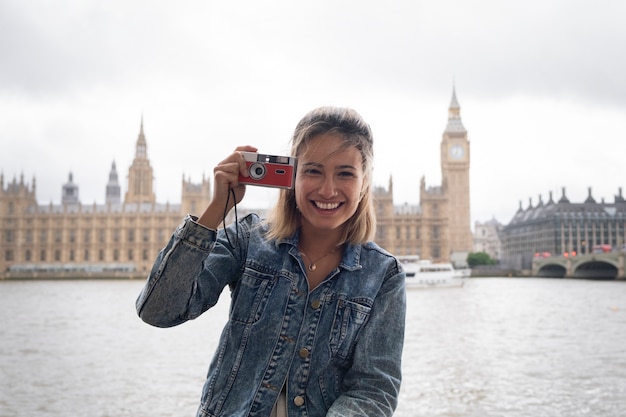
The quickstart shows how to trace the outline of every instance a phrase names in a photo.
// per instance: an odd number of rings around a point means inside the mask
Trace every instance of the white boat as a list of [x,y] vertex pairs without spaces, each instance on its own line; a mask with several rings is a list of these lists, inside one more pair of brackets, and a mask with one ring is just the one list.
[[418,256],[399,256],[398,258],[404,268],[406,276],[406,288],[413,288],[451,287],[462,287],[466,279],[469,275],[470,269],[462,269],[456,270],[451,263],[433,263],[428,260],[420,260]]
[[463,278],[467,278],[471,276],[471,269],[469,268],[463,268],[461,269],[455,269],[455,273],[458,277]]

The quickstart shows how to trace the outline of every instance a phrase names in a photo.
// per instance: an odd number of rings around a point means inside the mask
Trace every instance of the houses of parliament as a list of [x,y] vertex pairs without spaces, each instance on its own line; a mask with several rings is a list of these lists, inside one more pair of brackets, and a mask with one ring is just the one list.
[[[29,184],[21,177],[5,183],[4,175],[0,174],[0,279],[33,278],[146,277],[159,250],[166,244],[172,233],[185,215],[202,211],[211,199],[211,184],[205,177],[198,184],[182,177],[181,204],[158,203],[153,188],[154,175],[147,152],[147,143],[142,120],[135,146],[135,157],[128,171],[127,189],[123,199],[116,164],[112,163],[106,187],[104,204],[81,204],[77,186],[71,173],[63,186],[61,204],[39,205],[36,196],[36,179]],[[462,265],[472,248],[469,183],[470,144],[460,116],[460,107],[453,89],[447,123],[442,136],[440,149],[442,180],[441,186],[426,187],[425,177],[421,178],[419,186],[420,205],[394,205],[392,177],[387,187],[374,187],[377,218],[376,242],[395,255],[416,255],[434,262],[447,261]]]

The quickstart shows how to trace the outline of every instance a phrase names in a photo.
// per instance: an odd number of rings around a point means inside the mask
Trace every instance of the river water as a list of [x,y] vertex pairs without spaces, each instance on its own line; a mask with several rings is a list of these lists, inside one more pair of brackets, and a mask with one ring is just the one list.
[[[403,362],[404,377],[397,417],[491,417],[592,416],[621,417],[626,415],[626,282],[545,279],[473,278],[464,288],[409,290],[406,341]],[[40,281],[0,282],[0,417],[29,417],[44,416],[155,417],[195,416],[206,369],[228,310],[228,297],[224,297],[215,308],[196,320],[171,329],[157,329],[144,324],[135,314],[134,301],[144,282],[134,281]]]

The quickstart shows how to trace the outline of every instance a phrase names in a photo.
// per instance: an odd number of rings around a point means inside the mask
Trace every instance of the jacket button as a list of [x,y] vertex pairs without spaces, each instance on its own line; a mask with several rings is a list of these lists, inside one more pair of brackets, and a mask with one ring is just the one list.
[[295,396],[293,400],[294,405],[298,406],[299,407],[303,405],[305,401],[303,396]]
[[309,350],[306,348],[301,348],[299,351],[299,356],[302,358],[307,358],[309,355]]
[[319,300],[313,300],[311,303],[311,307],[314,309],[319,309],[321,305],[321,301]]

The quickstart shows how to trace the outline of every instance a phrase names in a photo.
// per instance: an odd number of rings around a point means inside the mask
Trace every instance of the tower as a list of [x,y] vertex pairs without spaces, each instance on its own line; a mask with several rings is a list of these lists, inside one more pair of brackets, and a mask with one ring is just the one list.
[[65,205],[78,204],[79,200],[78,192],[79,190],[78,186],[73,182],[73,175],[70,171],[68,179],[68,182],[62,186],[62,204]]
[[197,184],[192,183],[190,178],[186,180],[183,174],[182,185],[181,210],[182,214],[199,214],[204,210],[211,200],[211,190],[210,181],[203,176],[201,183]]
[[124,203],[154,203],[156,199],[153,190],[153,171],[147,156],[147,145],[143,128],[143,117],[142,117],[139,135],[136,144],[136,155],[129,169],[128,180],[128,188],[125,197]]
[[468,139],[467,132],[463,125],[460,114],[460,107],[456,95],[454,87],[449,110],[449,115],[447,125],[442,136],[441,149],[442,188],[447,200],[448,225],[447,229],[450,255],[452,261],[465,259],[468,253],[472,251],[472,240],[470,212],[470,188],[469,179],[470,157],[470,143]]
[[109,178],[108,182],[106,186],[105,204],[119,205],[121,201],[121,191],[118,179],[118,175],[115,162],[113,162],[112,165],[111,170],[109,174]]

